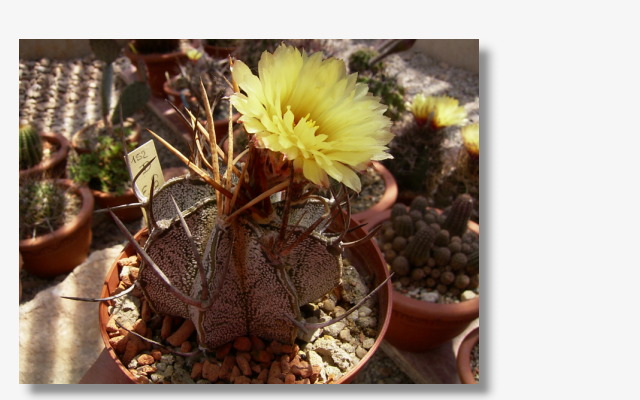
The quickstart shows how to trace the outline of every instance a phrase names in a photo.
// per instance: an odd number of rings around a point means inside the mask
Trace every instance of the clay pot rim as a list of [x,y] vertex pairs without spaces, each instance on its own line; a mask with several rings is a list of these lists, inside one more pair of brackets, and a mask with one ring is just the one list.
[[55,179],[56,183],[63,185],[81,196],[82,200],[81,207],[79,211],[70,222],[64,225],[53,232],[30,239],[24,239],[19,241],[19,247],[35,249],[48,246],[50,242],[69,236],[73,234],[82,228],[84,222],[92,216],[94,205],[94,199],[92,193],[86,185],[79,185],[68,179]]
[[58,150],[52,154],[50,158],[42,161],[30,168],[22,170],[20,170],[19,176],[22,178],[35,175],[43,172],[52,169],[66,159],[68,155],[70,145],[68,140],[61,134],[53,132],[47,132],[39,131],[39,136],[48,142],[58,146]]
[[396,179],[390,171],[380,162],[376,161],[372,161],[373,168],[382,176],[385,186],[385,190],[380,200],[371,207],[361,212],[354,214],[352,217],[357,220],[363,222],[368,219],[369,219],[383,211],[391,208],[396,201],[398,196],[398,187]]
[[[425,320],[430,320],[436,317],[445,321],[455,321],[463,319],[476,319],[479,315],[479,308],[480,296],[463,302],[444,304],[427,302],[415,299],[393,290],[392,293],[393,303],[393,307],[399,311],[412,315],[419,319],[419,315],[429,315]],[[361,222],[368,222],[365,228],[369,231],[389,218],[391,214],[391,209],[387,209],[374,215],[367,221]],[[476,222],[470,220],[467,228],[479,235],[480,231],[479,226]],[[436,210],[440,215],[443,211],[440,209],[431,207],[426,208]]]
[[[78,144],[79,138],[83,133],[101,123],[103,121],[100,120],[87,124],[83,126],[71,136],[70,147],[74,149],[78,154],[89,153],[90,151],[89,149],[83,148]],[[132,142],[139,143],[141,139],[142,129],[139,123],[134,119],[132,118],[128,118],[124,121],[131,124],[132,133],[126,138],[127,142]],[[119,127],[119,123],[118,125],[115,127]]]
[[101,199],[111,198],[114,200],[119,199],[123,199],[128,198],[136,195],[132,187],[129,185],[122,195],[116,195],[115,192],[105,192],[98,190],[94,189],[90,189],[90,190],[94,197]]
[[[393,290],[390,279],[385,286],[377,293],[378,299],[378,316],[384,318],[373,346],[368,350],[366,355],[349,371],[335,382],[337,384],[346,384],[351,382],[366,365],[375,352],[379,349],[389,325],[391,317],[393,303],[391,297]],[[106,326],[109,320],[108,307],[105,302],[100,302],[99,307],[99,320],[101,337],[110,357],[131,382],[137,383],[136,378],[121,361],[113,348],[109,343],[109,337],[106,331]],[[121,252],[114,261],[112,265],[107,272],[101,291],[101,299],[110,296],[109,289],[109,279],[119,267],[117,261],[122,258],[131,256],[137,254],[135,248],[128,242]],[[374,242],[370,241],[363,245],[371,245],[375,251],[377,257],[384,263],[384,258],[378,246]],[[143,228],[134,235],[135,240],[139,241],[141,237],[148,236],[148,228]],[[388,277],[389,273],[387,269],[380,270],[384,276],[382,279],[375,279],[376,283],[379,284]],[[363,236],[367,232],[361,227],[357,230],[350,232],[347,236],[355,235],[360,231],[364,231],[358,236]],[[375,274],[376,269],[371,268],[371,273]],[[351,224],[356,225],[356,221],[352,219]],[[385,292],[386,294],[386,305],[384,304],[385,300]],[[346,249],[352,252],[353,249]]]
[[181,58],[188,59],[186,52],[182,50],[178,50],[173,52],[165,53],[151,53],[145,54],[139,53],[135,53],[127,46],[124,50],[125,56],[129,58],[133,62],[140,58],[146,62],[161,62],[175,59],[176,58],[183,59]]
[[470,367],[472,348],[479,342],[480,328],[479,326],[469,332],[464,338],[459,346],[458,353],[456,360],[456,367],[460,379],[463,384],[477,384],[477,383]]

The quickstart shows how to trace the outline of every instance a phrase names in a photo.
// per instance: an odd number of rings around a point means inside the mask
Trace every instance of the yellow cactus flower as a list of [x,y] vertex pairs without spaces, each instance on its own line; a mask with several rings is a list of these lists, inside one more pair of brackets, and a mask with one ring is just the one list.
[[479,157],[479,149],[480,145],[479,140],[479,123],[476,123],[464,126],[461,130],[462,137],[464,146],[470,155],[475,157]]
[[462,125],[467,118],[467,114],[463,106],[459,106],[458,100],[447,96],[425,96],[422,94],[417,94],[413,99],[411,103],[407,104],[417,123],[421,126],[428,123],[431,128],[435,130],[449,126]]
[[232,70],[233,79],[241,91],[232,95],[231,102],[241,115],[240,119],[249,133],[255,135],[258,146],[284,154],[287,159],[292,160],[297,179],[303,177],[317,185],[329,187],[329,176],[353,189],[360,192],[361,184],[356,171],[364,170],[369,161],[391,158],[387,145],[393,138],[390,119],[383,115],[387,107],[376,97],[369,93],[367,85],[356,82],[357,74],[347,75],[344,61],[334,58],[323,59],[323,54],[319,52],[309,55],[293,47],[282,44],[272,54],[264,51],[258,65],[258,76],[254,75],[243,61],[235,61]]

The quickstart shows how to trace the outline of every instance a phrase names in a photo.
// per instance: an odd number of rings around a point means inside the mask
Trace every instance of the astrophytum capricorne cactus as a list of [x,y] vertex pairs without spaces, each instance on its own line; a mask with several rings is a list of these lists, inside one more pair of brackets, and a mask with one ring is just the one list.
[[[194,154],[189,159],[178,152],[159,136],[150,131],[154,138],[166,146],[189,167],[190,174],[169,181],[147,197],[136,191],[147,216],[149,237],[142,247],[109,209],[117,224],[135,247],[142,261],[135,287],[139,287],[156,313],[190,319],[195,326],[200,347],[211,350],[241,336],[252,335],[285,343],[293,343],[300,328],[305,331],[330,325],[344,318],[366,301],[385,281],[351,309],[335,319],[314,324],[303,322],[299,307],[320,298],[339,285],[342,272],[342,249],[370,240],[376,230],[353,242],[342,241],[350,228],[349,201],[345,185],[359,186],[347,169],[338,170],[345,180],[340,193],[329,199],[314,195],[314,189],[325,180],[316,164],[297,168],[293,152],[282,152],[263,147],[256,135],[250,135],[249,148],[232,160],[233,140],[229,140],[227,156],[216,144],[211,111],[207,103],[207,129],[190,113],[185,119],[194,131]],[[373,99],[358,87],[360,100],[368,104]],[[344,228],[332,234],[328,229],[334,221]],[[377,152],[384,146],[371,146]],[[381,113],[384,109],[366,108]],[[361,151],[362,147],[355,146],[353,152]],[[286,117],[285,124],[294,122]],[[302,61],[317,62],[317,58]],[[318,145],[317,153],[324,148]],[[230,124],[229,135],[233,134]]]

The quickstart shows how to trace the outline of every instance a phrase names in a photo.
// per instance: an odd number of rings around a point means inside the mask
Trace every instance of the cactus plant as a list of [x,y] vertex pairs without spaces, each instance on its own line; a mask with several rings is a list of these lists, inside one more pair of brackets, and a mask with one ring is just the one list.
[[[452,211],[455,207],[458,217],[450,217],[438,213],[432,208],[423,208],[420,219],[410,217],[418,215],[418,205],[425,203],[425,198],[412,201],[413,210],[406,214],[410,208],[401,203],[396,203],[389,212],[390,219],[382,224],[382,228],[376,236],[378,242],[392,271],[397,274],[393,279],[397,288],[404,293],[412,291],[416,288],[422,288],[432,292],[437,292],[436,298],[444,302],[458,300],[466,290],[479,291],[479,277],[478,236],[466,228],[461,234],[459,229],[455,235],[446,228],[446,221],[457,221],[449,223],[454,227],[463,221],[468,225],[469,219],[462,218],[467,203],[463,196],[459,202],[451,206]],[[413,228],[402,227],[401,229],[414,232],[408,237],[396,232],[401,224],[397,222],[400,218],[403,223],[413,223]],[[400,210],[401,206],[406,210],[404,215]],[[400,215],[394,217],[393,212]]]
[[19,185],[19,227],[21,240],[36,237],[48,233],[53,232],[65,223],[65,210],[70,206],[78,203],[69,203],[75,199],[65,196],[66,190],[52,180],[27,179]]
[[90,45],[95,57],[103,62],[102,80],[101,89],[101,100],[102,114],[106,130],[113,135],[112,126],[119,122],[130,117],[144,106],[149,99],[151,94],[149,86],[144,82],[136,81],[127,86],[122,90],[118,99],[116,107],[111,110],[111,95],[114,83],[113,63],[120,53],[122,48],[115,39],[90,39]]
[[433,245],[435,238],[435,230],[429,226],[424,229],[417,231],[407,246],[406,253],[413,265],[418,266],[422,266],[427,262],[430,255],[431,248]]
[[421,195],[419,195],[412,199],[412,200],[410,204],[410,210],[416,210],[423,214],[426,209],[428,205],[428,201],[426,197]]
[[[340,282],[343,270],[343,250],[371,239],[372,233],[348,242],[344,241],[350,230],[349,208],[348,177],[342,177],[341,195],[326,199],[313,193],[323,184],[313,180],[325,171],[308,164],[298,169],[291,155],[265,147],[253,136],[249,144],[246,160],[236,166],[231,159],[232,148],[222,157],[215,142],[209,98],[207,100],[207,129],[196,119],[197,143],[202,147],[187,158],[151,130],[152,136],[167,147],[189,167],[190,174],[170,180],[148,196],[139,196],[147,217],[148,238],[144,244],[139,243],[112,212],[115,222],[140,256],[142,262],[135,287],[140,289],[153,310],[161,314],[179,317],[192,321],[201,348],[212,350],[240,336],[255,335],[265,339],[291,344],[300,332],[326,327],[346,317],[371,298],[386,281],[381,282],[349,310],[336,319],[315,323],[302,320],[300,307],[332,292]],[[363,115],[343,114],[350,121],[361,118],[377,127],[377,132],[384,134],[390,125],[377,98],[367,96],[363,101],[371,106]],[[272,57],[287,65],[296,57],[303,63],[310,60],[291,47],[281,46]],[[359,100],[352,95],[366,89],[355,85],[338,104],[348,112]],[[305,83],[323,76],[324,69],[313,70],[330,64],[311,64],[300,90],[309,90]],[[236,60],[233,71],[241,89],[246,82],[248,66]],[[245,95],[237,92],[232,99],[241,111]],[[345,76],[343,81],[329,83],[338,89],[354,82]],[[365,158],[383,157],[379,145]],[[342,118],[343,113],[337,113],[329,118]],[[244,109],[246,119],[253,110]],[[372,134],[368,126],[361,134]],[[275,64],[261,69],[261,75]],[[331,170],[333,179],[341,178]],[[312,56],[314,63],[322,58]],[[279,69],[271,72],[282,75]]]
[[19,161],[20,169],[28,169],[39,163],[42,159],[43,155],[43,149],[41,137],[35,129],[30,125],[19,125]]
[[465,194],[458,196],[452,205],[443,224],[443,228],[448,230],[452,236],[461,236],[466,232],[469,220],[473,211],[473,199],[468,194]]

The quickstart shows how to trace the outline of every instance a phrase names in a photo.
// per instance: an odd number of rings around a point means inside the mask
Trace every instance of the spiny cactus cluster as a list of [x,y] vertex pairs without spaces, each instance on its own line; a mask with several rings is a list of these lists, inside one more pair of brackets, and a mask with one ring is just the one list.
[[37,131],[31,125],[21,125],[19,128],[19,164],[21,170],[30,168],[36,165],[42,160],[43,154],[42,140]]
[[378,243],[390,268],[395,274],[393,279],[405,288],[422,287],[439,292],[442,295],[457,297],[465,290],[479,289],[479,236],[467,228],[473,205],[471,197],[467,195],[460,195],[449,209],[442,214],[431,208],[427,208],[427,201],[425,197],[419,196],[414,199],[409,207],[401,203],[397,203],[392,207],[390,219],[386,220],[377,236]]
[[80,201],[77,197],[69,194],[65,188],[57,184],[54,180],[47,179],[45,180],[28,180],[21,184],[19,188],[19,219],[20,239],[32,238],[52,232],[64,225],[66,216],[65,211],[68,207],[77,208]]

